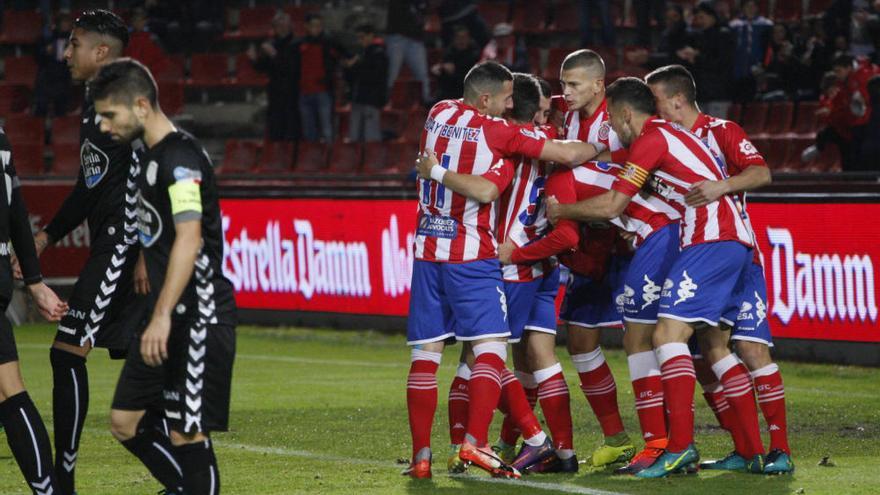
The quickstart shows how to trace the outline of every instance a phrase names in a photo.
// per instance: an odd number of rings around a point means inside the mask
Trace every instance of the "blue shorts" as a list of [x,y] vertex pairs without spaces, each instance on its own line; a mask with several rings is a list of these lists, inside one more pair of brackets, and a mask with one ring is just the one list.
[[752,250],[735,241],[720,241],[690,246],[682,250],[671,268],[662,288],[658,317],[693,323],[701,322],[716,327],[723,317],[740,306],[736,296],[741,293],[745,281],[747,268],[751,263]]
[[679,227],[677,222],[666,226],[650,235],[638,248],[632,258],[627,271],[622,299],[622,311],[624,320],[629,322],[652,324],[656,323],[663,281],[667,278],[669,271],[679,254],[680,250]]
[[587,328],[622,327],[622,315],[617,302],[624,292],[624,281],[631,256],[612,256],[608,272],[603,280],[596,281],[589,277],[582,276],[575,273],[570,273],[560,314],[560,319],[570,324]]
[[515,343],[521,340],[524,331],[536,331],[555,335],[557,324],[555,302],[559,287],[560,270],[557,268],[542,277],[528,282],[504,282],[505,291],[507,296],[509,326],[511,335],[508,342]]
[[768,319],[768,312],[765,275],[762,266],[752,262],[746,271],[745,283],[737,298],[739,305],[736,311],[732,311],[723,316],[721,320],[732,327],[731,340],[739,340],[756,342],[765,344],[771,347],[773,346]]
[[443,263],[415,260],[413,268],[409,314],[407,322],[407,344],[414,345],[443,341],[452,337],[464,341],[509,336],[506,296],[503,289],[500,266],[496,258],[463,263]]

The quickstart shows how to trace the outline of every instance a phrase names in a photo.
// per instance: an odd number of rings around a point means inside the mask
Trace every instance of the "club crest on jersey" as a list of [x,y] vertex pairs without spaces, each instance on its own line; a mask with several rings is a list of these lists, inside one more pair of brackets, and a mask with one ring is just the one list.
[[753,155],[758,153],[758,152],[754,145],[749,140],[744,138],[739,144],[739,149],[741,153],[748,156]]
[[599,140],[608,140],[610,133],[610,124],[606,121],[601,124],[598,131],[598,136]]
[[147,247],[152,246],[161,235],[162,231],[162,222],[161,217],[155,207],[139,196],[137,216],[139,236],[142,246]]
[[104,177],[107,173],[109,166],[109,158],[103,151],[92,143],[86,138],[81,145],[80,153],[81,165],[83,172],[86,186],[90,189],[96,186]]
[[146,173],[146,178],[147,184],[151,186],[156,184],[156,182],[158,165],[156,161],[150,161],[147,166]]

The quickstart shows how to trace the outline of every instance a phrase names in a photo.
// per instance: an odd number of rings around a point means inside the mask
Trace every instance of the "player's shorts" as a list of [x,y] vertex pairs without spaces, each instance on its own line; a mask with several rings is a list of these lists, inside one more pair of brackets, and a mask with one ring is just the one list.
[[720,241],[695,245],[683,249],[673,264],[662,288],[658,317],[693,323],[701,322],[716,327],[723,316],[739,306],[736,296],[740,293],[745,282],[747,268],[751,261],[751,249],[735,241]]
[[737,297],[740,306],[735,311],[731,311],[722,317],[721,321],[732,327],[731,340],[753,341],[773,347],[768,318],[767,293],[765,275],[761,265],[752,262],[746,271],[746,275],[742,290]]
[[621,297],[617,300],[619,307],[622,301],[622,310],[624,321],[649,324],[656,324],[662,286],[670,270],[680,251],[679,227],[677,223],[672,223],[651,234],[638,248],[632,257],[626,274],[624,288]]
[[630,256],[611,256],[609,269],[604,279],[598,281],[572,272],[569,276],[559,318],[569,324],[587,328],[622,327],[622,316],[617,301],[624,293],[624,280],[630,260]]
[[133,284],[133,274],[138,252],[136,246],[116,245],[111,249],[91,253],[74,287],[68,302],[69,310],[59,323],[55,340],[76,346],[82,346],[89,342],[95,347],[103,347],[111,350],[111,355],[123,357],[132,337],[143,328],[147,314],[148,298],[134,293]]
[[506,296],[501,276],[500,262],[496,259],[487,259],[463,263],[444,263],[415,260],[413,268],[409,314],[407,322],[407,345],[416,345],[447,340],[454,337],[458,340],[467,341],[510,336]]
[[559,286],[559,269],[555,268],[552,272],[546,273],[543,277],[527,282],[504,282],[505,291],[507,299],[508,321],[511,334],[508,341],[512,343],[520,342],[524,331],[536,331],[545,333],[556,334],[556,317],[555,300]]
[[5,314],[6,305],[3,305],[3,314],[0,314],[0,365],[20,360],[19,359],[12,326]]
[[201,327],[184,321],[174,321],[168,343],[168,359],[160,367],[150,367],[143,360],[140,350],[140,338],[132,339],[124,365],[118,381],[112,405],[113,409],[135,411],[152,409],[163,411],[171,430],[186,433],[224,431],[228,429],[231,384],[236,340],[235,329],[232,325],[210,324]]

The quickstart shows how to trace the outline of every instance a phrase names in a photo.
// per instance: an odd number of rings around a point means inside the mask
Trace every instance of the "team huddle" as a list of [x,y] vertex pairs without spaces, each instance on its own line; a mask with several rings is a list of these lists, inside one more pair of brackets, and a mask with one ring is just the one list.
[[[551,87],[544,80],[489,62],[475,65],[465,78],[463,99],[438,102],[429,113],[417,162],[419,207],[407,337],[413,352],[406,392],[413,450],[406,476],[431,478],[431,428],[437,405],[437,372],[446,343],[462,342],[461,360],[449,392],[450,472],[461,472],[474,465],[496,476],[518,478],[524,473],[577,472],[569,391],[554,349],[557,324],[555,301],[560,282],[560,263],[568,268],[567,283],[559,319],[567,323],[569,353],[585,396],[601,428],[605,441],[588,458],[589,465],[616,467],[615,472],[649,479],[706,468],[780,475],[795,470],[787,440],[783,384],[778,367],[772,361],[762,261],[745,206],[745,192],[768,184],[772,178],[763,158],[737,124],[701,113],[696,103],[697,90],[691,75],[683,66],[666,66],[641,79],[624,77],[605,88],[605,65],[599,54],[581,49],[566,56],[560,71],[563,102],[553,118]],[[616,383],[599,345],[602,332],[618,332],[621,328],[644,446],[638,451],[620,419]],[[693,394],[697,380],[721,427],[730,432],[734,448],[724,459],[702,462],[694,443]],[[498,442],[490,446],[488,430],[496,408],[505,415]],[[758,417],[759,406],[770,431],[770,447],[765,449]],[[533,410],[539,402],[549,431],[545,433]],[[513,372],[506,367],[508,343],[512,344]]]

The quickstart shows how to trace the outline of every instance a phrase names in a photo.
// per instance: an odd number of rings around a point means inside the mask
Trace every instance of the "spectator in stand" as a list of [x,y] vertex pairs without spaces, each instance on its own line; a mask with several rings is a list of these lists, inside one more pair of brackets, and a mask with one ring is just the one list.
[[389,60],[387,79],[387,89],[391,89],[396,81],[404,61],[412,72],[415,79],[421,83],[421,91],[422,103],[427,104],[430,100],[430,85],[429,81],[427,55],[424,40],[424,32],[427,10],[427,2],[420,0],[413,1],[395,0],[390,0],[387,13],[386,40],[387,52]]
[[271,141],[293,141],[299,139],[300,129],[299,100],[300,68],[300,52],[292,28],[290,16],[282,11],[278,11],[272,21],[273,37],[262,42],[258,49],[252,45],[247,53],[255,69],[266,74],[269,80],[267,87],[268,102],[267,113],[267,138]]
[[857,57],[864,57],[873,59],[876,55],[878,42],[880,39],[880,17],[867,0],[853,0],[853,11],[851,17],[849,42],[851,54]]
[[842,85],[834,72],[830,71],[823,76],[821,83],[822,93],[819,100],[819,107],[816,113],[822,127],[817,133],[815,143],[804,150],[801,155],[801,160],[805,163],[813,161],[830,144],[835,145],[838,149],[841,157],[846,156],[849,152],[852,137],[848,125],[849,111],[838,96],[841,92]]
[[865,59],[857,59],[848,55],[842,55],[837,57],[833,63],[833,69],[841,85],[841,91],[838,95],[841,105],[848,110],[848,126],[852,135],[852,145],[849,153],[842,155],[842,162],[844,171],[858,171],[860,165],[858,157],[864,141],[867,125],[871,118],[872,103],[868,91],[868,81],[874,76],[880,73],[878,66]]
[[43,117],[48,115],[59,116],[65,115],[69,109],[72,83],[71,75],[64,56],[72,28],[72,21],[69,13],[61,12],[57,16],[50,34],[42,39],[38,48],[37,61],[39,66],[34,89],[34,114]]
[[742,5],[742,15],[731,21],[729,25],[736,38],[736,49],[734,59],[733,80],[733,100],[737,102],[746,102],[753,99],[757,89],[755,75],[761,68],[767,48],[773,24],[770,20],[760,14],[757,0],[745,0]]
[[633,0],[633,7],[636,13],[637,31],[637,35],[638,43],[643,46],[652,46],[652,35],[653,30],[650,23],[652,15],[658,26],[664,26],[664,16],[666,12],[666,0]]
[[695,6],[693,20],[694,36],[688,41],[688,45],[676,51],[676,55],[692,73],[696,82],[698,103],[705,113],[725,119],[730,104],[732,71],[735,46],[735,41],[728,27],[721,25],[714,9],[708,2],[703,2]]
[[184,16],[184,6],[177,0],[146,0],[142,3],[148,19],[147,24],[149,31],[153,33],[161,40],[161,44],[170,52],[177,53],[186,45],[185,41],[184,26],[181,20]]
[[465,75],[480,60],[480,51],[472,39],[469,29],[465,26],[461,25],[455,27],[452,44],[445,50],[442,61],[431,67],[431,71],[438,79],[438,87],[439,91],[437,96],[439,100],[459,98],[463,93],[463,83]]
[[601,45],[611,47],[615,45],[615,30],[611,16],[609,0],[580,0],[580,21],[581,43],[582,47],[594,46],[593,40],[592,17],[593,19],[594,8],[598,10],[599,20],[601,31]]
[[489,30],[484,20],[480,15],[475,0],[442,0],[438,8],[438,13],[441,20],[441,38],[443,46],[449,46],[453,35],[453,28],[458,25],[464,25],[470,30],[472,38],[481,49],[489,42],[490,38]]
[[483,49],[480,62],[489,61],[496,61],[507,67],[512,72],[518,72],[529,73],[530,71],[527,52],[524,40],[516,38],[513,32],[513,26],[507,23],[500,23],[493,27],[493,38],[486,45]]
[[135,59],[147,66],[154,75],[162,73],[168,63],[168,59],[163,49],[159,44],[158,39],[153,33],[149,31],[148,25],[149,21],[146,10],[142,7],[138,7],[133,10],[132,15],[130,36],[128,45],[126,46],[125,55]]
[[684,11],[681,4],[673,3],[668,5],[665,11],[664,26],[656,52],[650,53],[649,64],[650,67],[655,68],[680,62],[675,54],[681,49],[687,45],[688,41],[687,25],[684,18]]
[[880,171],[880,76],[875,75],[870,78],[867,85],[868,92],[871,103],[871,116],[866,128],[865,137],[861,150],[858,169],[862,171],[871,171],[875,172]]
[[820,93],[820,82],[824,74],[831,70],[831,51],[826,39],[822,23],[805,19],[800,22],[800,28],[795,40],[795,53],[804,69],[805,77],[805,86],[809,88],[809,93],[804,96],[808,99],[815,99]]
[[716,13],[719,25],[728,26],[732,18],[731,9],[731,3],[727,0],[715,0],[711,3]]
[[346,74],[351,88],[351,109],[349,135],[349,141],[377,142],[382,140],[381,123],[381,112],[388,100],[386,81],[388,70],[388,58],[383,40],[376,36],[376,30],[370,25],[361,25],[356,30],[359,44],[363,52],[345,61],[347,68]]
[[796,99],[803,79],[807,73],[805,68],[794,54],[794,46],[790,37],[788,28],[783,24],[778,24],[772,27],[773,35],[765,54],[765,71],[762,75],[762,100],[767,101],[789,99]]
[[306,35],[299,44],[301,66],[299,87],[300,91],[299,101],[303,140],[310,141],[332,142],[333,78],[340,51],[325,35],[322,18],[316,14],[307,14],[306,19]]

